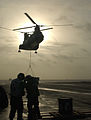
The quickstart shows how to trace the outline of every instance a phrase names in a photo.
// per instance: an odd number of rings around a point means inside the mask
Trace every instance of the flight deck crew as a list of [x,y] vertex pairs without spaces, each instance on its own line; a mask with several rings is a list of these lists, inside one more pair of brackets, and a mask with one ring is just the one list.
[[39,118],[42,118],[40,114],[39,105],[38,96],[40,95],[39,92],[38,88],[39,78],[30,76],[31,75],[27,75],[25,78],[25,85],[26,83],[25,87],[26,85],[27,97],[28,101],[27,105],[28,109],[28,120]]
[[9,116],[10,120],[14,120],[13,119],[15,116],[16,110],[17,112],[17,120],[23,120],[22,116],[23,110],[23,102],[22,97],[24,94],[24,80],[23,82],[24,78],[24,74],[23,73],[19,73],[16,79],[12,80],[10,86],[10,102],[11,108]]

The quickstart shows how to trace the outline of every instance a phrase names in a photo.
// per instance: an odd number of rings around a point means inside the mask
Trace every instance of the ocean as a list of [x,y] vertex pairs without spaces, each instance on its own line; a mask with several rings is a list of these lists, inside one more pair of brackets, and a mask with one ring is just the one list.
[[[49,107],[50,105],[50,109],[53,110],[57,110],[58,108],[58,98],[72,98],[73,102],[73,109],[76,110],[87,111],[91,111],[91,83],[90,81],[86,82],[88,81],[84,82],[86,81],[79,81],[81,82],[77,81],[64,82],[62,81],[63,82],[59,81],[54,81],[50,82],[45,82],[47,83],[43,82],[45,83],[42,82],[40,85],[40,91],[41,95],[40,98],[42,102],[43,105],[43,101],[45,101],[44,103]],[[44,99],[41,99],[42,98]]]

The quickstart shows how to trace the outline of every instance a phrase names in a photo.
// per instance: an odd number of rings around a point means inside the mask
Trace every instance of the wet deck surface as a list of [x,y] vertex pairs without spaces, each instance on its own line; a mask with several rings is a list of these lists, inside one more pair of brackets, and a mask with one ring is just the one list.
[[[40,105],[40,110],[43,117],[43,119],[48,120],[50,119],[50,111],[53,112],[55,111],[56,113],[58,110],[58,102],[57,98],[68,97],[69,99],[69,97],[73,98],[73,108],[76,110],[78,110],[82,112],[86,112],[91,114],[91,84],[87,83],[89,84],[78,83],[80,84],[77,83],[73,84],[74,83],[68,84],[70,83],[66,84],[63,84],[59,82],[57,83],[59,84],[53,83],[52,84],[48,82],[48,84],[43,83],[43,85],[41,85],[40,96],[40,101],[39,99]],[[8,119],[10,108],[10,106],[7,107],[9,108],[7,108],[0,113],[0,120],[10,120]],[[25,97],[24,100],[24,108],[25,106],[24,115],[23,113],[24,120],[27,120],[27,102]],[[80,119],[76,119],[79,120],[91,120],[91,117],[86,117],[88,118]],[[60,92],[60,88],[64,90],[62,90]],[[74,90],[74,87],[77,90],[77,91]],[[17,120],[16,118],[17,118],[16,116],[15,119],[13,120]],[[87,87],[86,89],[84,88]],[[76,92],[72,92],[74,91]],[[54,120],[56,120],[55,118]],[[48,86],[49,85],[51,86]],[[43,88],[44,87],[46,88]],[[70,90],[71,89],[73,90]]]
[[[45,112],[41,112],[42,117],[43,118],[39,120],[57,120],[58,120],[59,117],[59,120],[63,120],[64,120],[62,115],[61,115],[57,112],[50,112],[52,111],[48,112],[47,111]],[[8,108],[4,109],[0,114],[0,120],[9,120],[9,116],[8,118],[9,115],[10,107],[9,105]],[[91,120],[91,112],[90,111],[86,113],[86,112],[84,112],[86,116],[87,115],[88,116],[83,117],[85,116],[79,117],[79,115],[80,113],[76,111],[75,112],[76,114],[74,115],[78,115],[77,119],[76,118],[76,117],[73,119],[72,120]],[[25,110],[23,114],[23,119],[26,120],[27,120],[27,111]],[[15,120],[17,120],[17,114],[14,119]],[[65,120],[69,120],[67,119],[69,118],[65,119]],[[53,119],[53,118],[54,118],[55,119]]]

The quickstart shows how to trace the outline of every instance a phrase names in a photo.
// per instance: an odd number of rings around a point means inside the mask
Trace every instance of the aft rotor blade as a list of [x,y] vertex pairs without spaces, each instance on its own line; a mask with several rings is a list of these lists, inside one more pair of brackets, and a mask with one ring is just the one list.
[[17,31],[18,30],[30,28],[34,27],[36,26],[29,26],[31,27],[26,27],[13,29],[13,31]]
[[[26,29],[34,27],[37,27],[35,26],[28,26],[30,27],[26,27],[13,29],[13,31],[21,30],[22,29]],[[45,25],[37,25],[40,27],[45,27]]]
[[45,29],[41,29],[41,31],[53,29],[54,28],[47,28]]
[[[46,29],[42,29],[39,31],[49,30],[54,28],[47,28]],[[30,31],[32,32],[19,32],[22,33],[33,33],[35,31]]]
[[26,13],[24,13],[31,21],[32,23],[37,25],[35,21]]
[[47,26],[73,26],[73,24],[63,24],[61,25],[44,25]]

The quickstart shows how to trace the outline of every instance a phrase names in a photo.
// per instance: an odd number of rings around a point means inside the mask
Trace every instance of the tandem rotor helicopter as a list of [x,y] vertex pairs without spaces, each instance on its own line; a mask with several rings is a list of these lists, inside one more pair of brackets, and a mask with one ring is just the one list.
[[[20,43],[18,52],[21,52],[21,50],[29,50],[30,52],[30,58],[28,71],[31,67],[31,71],[32,71],[31,64],[31,52],[32,50],[35,51],[36,54],[39,47],[39,44],[44,40],[44,36],[41,31],[53,29],[53,27],[51,26],[71,26],[74,24],[68,24],[56,25],[39,25],[26,13],[24,13],[34,25],[32,26],[20,28],[12,29],[7,28],[3,27],[0,26],[0,29],[2,29],[6,30],[19,32],[24,34],[24,39],[23,44],[21,44]],[[34,26],[34,31],[24,32],[20,31],[22,30],[30,28],[33,28]],[[32,34],[30,33],[33,32]]]
[[54,29],[52,27],[40,30],[40,27],[46,27],[43,25],[39,25],[26,13],[24,13],[31,21],[34,25],[35,23],[35,26],[25,27],[21,28],[13,29],[13,31],[17,31],[22,29],[26,29],[30,28],[35,27],[33,34],[29,34],[32,32],[22,32],[20,33],[24,33],[24,39],[23,44],[21,44],[20,43],[19,48],[18,52],[21,52],[21,50],[35,50],[35,53],[37,53],[37,49],[39,48],[39,44],[44,40],[44,36],[41,31],[52,29]]
[[[44,36],[41,31],[53,29],[54,28],[50,26],[72,26],[72,24],[68,24],[58,25],[39,25],[26,13],[24,13],[34,25],[34,26],[25,27],[21,28],[13,29],[14,30],[12,31],[17,31],[24,34],[24,39],[23,44],[21,44],[20,43],[18,52],[21,52],[21,50],[31,50],[29,51],[34,50],[36,54],[37,52],[38,47],[39,49],[39,44],[44,40]],[[31,31],[27,32],[22,32],[18,30],[20,30],[32,28],[34,27],[34,30],[32,34],[31,35]],[[12,30],[12,29],[7,28],[3,27],[0,27],[1,29]],[[45,27],[47,28],[41,29],[39,28],[43,27],[41,28]]]
[[[19,30],[31,28],[35,27],[33,34],[29,34],[32,32],[22,32],[20,33],[24,33],[24,39],[23,44],[21,44],[20,43],[18,52],[21,52],[21,50],[34,50],[36,54],[37,52],[38,47],[39,49],[39,44],[44,40],[44,36],[41,31],[53,29],[53,27],[46,28],[44,29],[40,29],[40,27],[47,27],[47,25],[43,25],[39,25],[26,13],[24,13],[30,20],[34,25],[34,26],[25,27],[21,28],[13,29],[13,31],[18,31]],[[64,25],[48,25],[49,26],[72,26],[72,24],[66,24]]]

